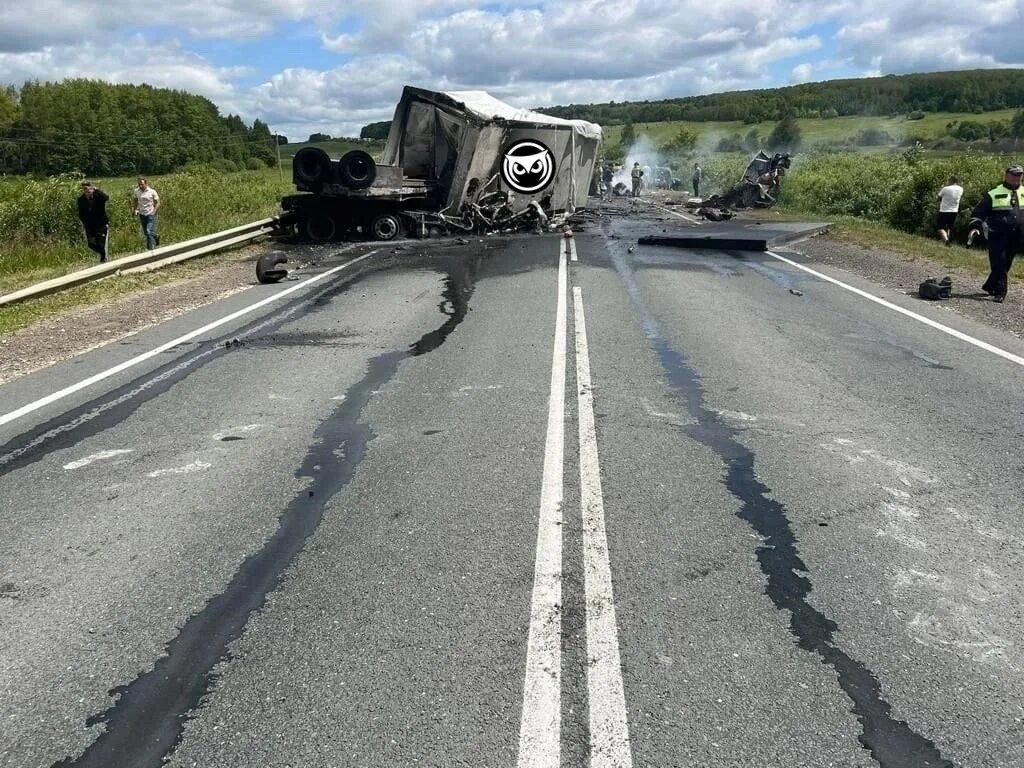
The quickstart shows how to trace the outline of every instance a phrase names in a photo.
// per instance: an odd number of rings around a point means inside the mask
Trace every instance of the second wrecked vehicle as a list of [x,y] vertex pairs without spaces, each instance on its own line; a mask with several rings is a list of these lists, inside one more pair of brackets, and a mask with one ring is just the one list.
[[766,208],[774,205],[781,190],[781,183],[787,169],[791,166],[792,158],[790,154],[776,153],[770,156],[761,150],[752,159],[739,182],[723,195],[714,195],[702,202],[703,206],[714,208],[746,208],[759,207]]
[[321,148],[305,147],[293,158],[293,181],[300,193],[284,197],[281,204],[297,234],[317,242],[353,237],[389,240],[404,234],[421,237],[454,232],[504,231],[551,225],[561,217],[585,206],[602,135],[600,126],[581,120],[567,120],[512,107],[481,91],[437,92],[406,86],[397,106],[380,164],[365,152],[355,150],[334,161]]

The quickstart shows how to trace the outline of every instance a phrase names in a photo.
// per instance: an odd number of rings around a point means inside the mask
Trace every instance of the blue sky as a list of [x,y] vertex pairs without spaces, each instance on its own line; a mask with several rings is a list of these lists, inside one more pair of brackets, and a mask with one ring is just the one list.
[[949,0],[939,5],[896,0],[835,1],[753,0],[745,4],[712,4],[702,0],[564,0],[475,4],[462,0],[166,0],[158,6],[161,22],[138,26],[139,13],[105,0],[34,0],[0,4],[0,78],[17,85],[28,79],[86,77],[180,88],[208,96],[225,112],[266,120],[278,132],[300,139],[317,130],[337,135],[356,133],[367,122],[388,119],[404,83],[453,90],[482,89],[519,106],[664,98],[846,77],[955,69],[1024,67],[1020,36],[1024,15],[1022,0]]

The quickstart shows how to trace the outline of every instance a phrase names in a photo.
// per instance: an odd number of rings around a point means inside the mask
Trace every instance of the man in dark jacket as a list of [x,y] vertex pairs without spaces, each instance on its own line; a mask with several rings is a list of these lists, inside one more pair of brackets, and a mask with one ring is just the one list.
[[77,201],[78,216],[83,225],[88,246],[99,255],[101,264],[107,261],[107,247],[109,228],[109,221],[106,209],[106,204],[109,198],[107,194],[94,186],[91,182],[87,181],[82,183],[82,192]]
[[1024,168],[1020,164],[1006,168],[1003,183],[986,193],[972,212],[970,226],[970,240],[985,226],[988,231],[989,255],[991,273],[982,288],[997,302],[1003,302],[1007,293],[1008,274],[1015,256],[1024,242],[1024,211],[1022,211],[1021,184]]

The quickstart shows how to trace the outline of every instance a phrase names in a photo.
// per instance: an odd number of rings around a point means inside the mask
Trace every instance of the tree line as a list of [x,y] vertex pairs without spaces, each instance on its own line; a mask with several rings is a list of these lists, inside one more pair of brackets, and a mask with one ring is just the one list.
[[0,87],[0,172],[51,175],[75,171],[94,176],[113,176],[167,173],[192,163],[210,164],[226,171],[269,166],[276,162],[276,141],[267,124],[257,119],[250,126],[237,115],[222,116],[211,100],[182,91],[142,85],[123,85],[83,79],[71,79],[60,82],[27,82],[20,89]]
[[908,114],[914,112],[957,112],[978,113],[1024,106],[1024,70],[1002,69],[931,73],[829,81],[771,89],[740,91],[657,101],[606,103],[544,107],[540,111],[558,117],[588,120],[605,126],[668,121],[742,121],[751,124],[788,118],[828,118],[853,115],[879,116]]

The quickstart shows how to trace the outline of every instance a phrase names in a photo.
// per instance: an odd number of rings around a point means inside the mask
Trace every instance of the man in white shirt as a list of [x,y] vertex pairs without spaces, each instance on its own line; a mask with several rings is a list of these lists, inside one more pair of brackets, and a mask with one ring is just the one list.
[[940,191],[938,197],[940,204],[937,219],[937,227],[940,237],[947,247],[952,245],[952,233],[959,210],[960,202],[964,191],[957,176],[950,176],[946,185]]
[[156,215],[160,205],[160,198],[156,190],[149,186],[147,180],[143,177],[138,177],[137,186],[133,189],[132,196],[134,208],[133,214],[138,216],[146,242],[147,249],[151,250],[160,245],[160,239],[156,231]]

